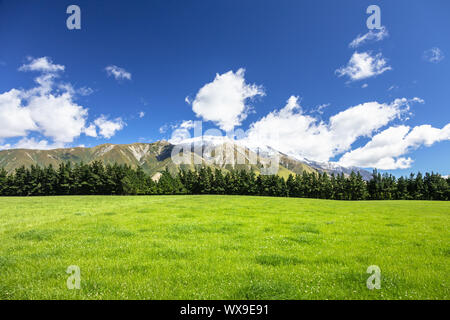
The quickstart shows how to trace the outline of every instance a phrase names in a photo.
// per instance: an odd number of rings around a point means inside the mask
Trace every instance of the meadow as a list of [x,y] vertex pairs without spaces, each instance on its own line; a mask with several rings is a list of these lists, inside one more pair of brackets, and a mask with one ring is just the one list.
[[[450,299],[450,202],[410,201],[338,201],[309,199],[231,196],[66,196],[58,197],[0,198],[0,299]],[[81,271],[81,290],[68,290],[66,282],[68,275],[65,270],[71,265],[79,266]],[[369,290],[366,285],[369,265],[378,265],[381,270],[381,289]]]

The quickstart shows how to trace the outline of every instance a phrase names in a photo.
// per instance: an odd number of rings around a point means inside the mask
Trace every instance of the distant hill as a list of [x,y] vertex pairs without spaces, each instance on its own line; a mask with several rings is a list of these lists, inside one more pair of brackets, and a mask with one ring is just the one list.
[[[173,162],[171,156],[175,145],[163,140],[153,143],[113,144],[104,144],[90,148],[81,147],[46,150],[13,149],[0,151],[0,166],[11,172],[22,166],[28,167],[35,165],[43,167],[52,164],[56,169],[62,162],[81,163],[88,163],[99,160],[106,164],[126,164],[134,167],[141,166],[146,173],[154,175],[168,168],[170,172],[175,172],[182,168],[194,168],[194,163],[221,169],[225,171],[232,168],[252,169],[258,173],[270,164],[270,158],[262,153],[257,153],[247,148],[228,141],[220,143],[205,140],[201,142],[199,150],[194,148],[194,142],[188,142],[184,145],[185,156],[191,160],[189,164],[178,164]],[[309,172],[344,172],[347,176],[352,170],[340,167],[325,167],[313,162],[309,163],[278,153],[279,159],[278,175],[286,177],[290,174],[300,174],[304,171]],[[367,177],[368,172],[357,168],[353,170],[362,172],[363,177]],[[178,152],[174,153],[178,155],[184,155]]]
[[350,175],[352,171],[360,173],[364,180],[369,181],[372,177],[372,173],[368,171],[361,168],[352,166],[353,167],[345,167],[335,164],[337,163],[325,162],[320,162],[305,160],[305,163],[309,165],[311,167],[319,171],[320,172],[326,172],[330,174],[334,173],[335,174],[339,174],[344,173],[345,177],[346,176]]

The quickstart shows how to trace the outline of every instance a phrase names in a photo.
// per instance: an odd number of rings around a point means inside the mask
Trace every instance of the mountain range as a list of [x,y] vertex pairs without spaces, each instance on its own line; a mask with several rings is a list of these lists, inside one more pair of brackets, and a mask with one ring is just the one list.
[[[170,172],[175,172],[181,168],[194,168],[194,164],[199,164],[227,171],[232,168],[252,170],[260,174],[270,163],[276,153],[278,166],[276,171],[278,175],[286,177],[290,174],[300,174],[304,172],[323,172],[348,175],[353,171],[358,172],[368,181],[372,175],[366,170],[354,167],[347,168],[331,163],[322,163],[306,160],[301,160],[273,150],[253,150],[229,140],[207,139],[183,141],[181,144],[176,145],[164,140],[151,143],[115,144],[103,144],[91,148],[81,147],[46,150],[12,149],[0,151],[0,168],[3,167],[6,171],[11,172],[22,166],[28,167],[35,165],[40,167],[51,165],[56,168],[63,162],[80,163],[89,163],[96,160],[101,161],[105,164],[125,164],[134,167],[141,166],[146,173],[157,177],[159,172],[168,168]],[[181,164],[172,160],[172,154],[190,160]]]

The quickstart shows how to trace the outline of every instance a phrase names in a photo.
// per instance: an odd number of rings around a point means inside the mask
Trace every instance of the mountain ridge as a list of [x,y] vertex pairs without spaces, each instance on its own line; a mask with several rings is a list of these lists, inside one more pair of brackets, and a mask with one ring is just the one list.
[[[150,143],[137,142],[129,144],[116,144],[106,143],[91,147],[81,147],[59,148],[46,150],[26,149],[10,149],[0,151],[0,166],[10,173],[21,166],[29,167],[32,165],[44,167],[50,165],[58,167],[60,163],[68,162],[77,163],[90,163],[97,160],[101,161],[105,164],[125,164],[134,167],[141,166],[146,173],[154,175],[166,169],[172,172],[176,172],[182,168],[194,168],[195,164],[201,164],[226,171],[232,168],[252,169],[257,172],[261,172],[270,160],[264,153],[257,153],[244,146],[226,141],[222,146],[216,141],[212,144],[202,140],[200,145],[202,153],[192,145],[198,141],[187,142],[188,146],[182,150],[188,152],[187,157],[193,161],[191,163],[177,164],[172,161],[171,155],[176,145],[164,140]],[[352,170],[342,167],[334,168],[312,161],[301,161],[293,157],[278,152],[279,165],[277,174],[286,177],[290,174],[300,174],[305,171],[310,172],[343,173],[347,176]],[[366,179],[370,178],[370,173],[357,167],[358,172]],[[223,157],[222,161],[216,161],[218,156]],[[241,156],[241,163],[235,160]],[[229,149],[223,149],[224,145]]]

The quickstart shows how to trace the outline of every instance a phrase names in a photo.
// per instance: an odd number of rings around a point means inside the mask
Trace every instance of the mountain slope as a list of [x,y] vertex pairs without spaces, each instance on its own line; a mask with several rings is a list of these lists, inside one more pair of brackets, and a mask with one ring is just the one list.
[[164,141],[160,141],[155,143],[149,144],[138,143],[127,145],[121,145],[105,144],[90,148],[81,148],[83,147],[61,149],[43,150],[16,149],[0,151],[0,167],[4,167],[9,172],[19,167],[24,166],[28,167],[32,165],[47,166],[51,164],[56,167],[61,163],[69,161],[73,163],[81,163],[79,162],[89,163],[95,160],[99,160],[107,164],[119,163],[120,164],[126,164],[135,167],[141,165],[148,172],[155,170],[157,171],[160,166],[164,167],[167,161],[165,161],[168,156],[170,161],[170,151],[172,145]]
[[[167,168],[173,173],[182,168],[194,168],[194,164],[204,165],[227,171],[232,168],[251,169],[258,173],[270,160],[254,153],[247,148],[231,144],[213,147],[204,145],[199,150],[195,150],[193,145],[189,147],[185,147],[186,155],[191,161],[186,164],[178,164],[173,162],[171,157],[172,151],[175,146],[166,141],[159,141],[154,143],[137,143],[125,145],[104,144],[91,148],[85,148],[81,147],[60,149],[46,150],[13,149],[0,151],[0,166],[11,172],[22,166],[28,167],[35,165],[43,167],[52,164],[56,169],[62,162],[82,163],[89,163],[98,159],[106,164],[116,163],[129,165],[133,167],[141,166],[145,172],[153,175]],[[285,169],[282,164],[278,171],[280,175],[286,176],[290,174],[301,173],[304,169],[308,172],[316,171],[305,164],[296,163]]]
[[[153,175],[167,168],[172,172],[176,172],[181,168],[188,168],[193,169],[194,165],[203,165],[227,171],[232,168],[254,170],[257,174],[271,166],[271,159],[268,154],[253,151],[230,140],[215,139],[185,141],[173,153],[191,159],[185,163],[173,162],[171,155],[176,146],[164,140],[152,143],[139,143],[119,145],[111,144],[104,144],[90,148],[81,147],[46,150],[13,149],[0,151],[0,166],[11,172],[22,166],[28,167],[35,165],[43,167],[51,164],[55,169],[63,162],[81,163],[80,162],[88,163],[98,160],[106,164],[116,163],[129,165],[133,167],[141,166],[146,173]],[[276,152],[279,162],[279,167],[275,173],[286,178],[290,174],[300,174],[304,172],[344,172],[347,176],[352,170],[341,167],[326,168],[325,165],[312,162],[304,162],[280,153]],[[353,170],[363,172],[358,168],[352,168]]]
[[358,167],[344,167],[332,162],[319,162],[307,160],[305,160],[305,164],[306,163],[311,167],[315,169],[320,172],[325,172],[329,174],[339,174],[344,173],[345,177],[346,176],[350,175],[353,170],[355,173],[359,172],[364,180],[368,181],[372,178],[372,174],[368,171]]

